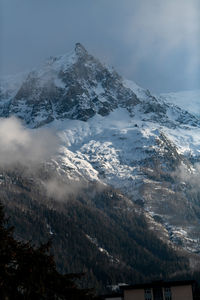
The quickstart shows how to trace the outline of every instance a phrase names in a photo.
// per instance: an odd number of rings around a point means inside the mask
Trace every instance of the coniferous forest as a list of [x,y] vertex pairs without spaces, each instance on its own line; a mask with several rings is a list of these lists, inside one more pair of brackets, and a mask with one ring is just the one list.
[[28,242],[20,242],[14,239],[13,234],[14,228],[7,227],[7,221],[4,215],[3,206],[0,204],[0,299],[12,300],[13,299],[59,299],[89,299],[98,299],[93,296],[90,290],[81,289],[76,285],[75,280],[79,279],[83,276],[80,274],[61,274],[56,269],[54,258],[49,252],[50,243],[44,244],[38,247],[34,247]]
[[[5,212],[9,226],[16,228],[8,234],[14,246],[23,250],[30,263],[32,253],[34,254],[33,261],[38,259],[38,263],[33,263],[36,271],[36,265],[40,266],[40,260],[47,253],[54,255],[55,265],[50,255],[46,259],[50,261],[51,270],[58,270],[59,274],[85,274],[79,281],[79,287],[86,289],[94,288],[97,294],[107,292],[110,287],[121,283],[126,283],[130,284],[154,280],[180,278],[191,278],[189,267],[189,261],[184,254],[161,240],[155,230],[151,230],[139,205],[131,202],[119,192],[109,187],[105,188],[93,184],[81,189],[77,195],[71,194],[61,202],[48,197],[43,194],[36,180],[24,178],[17,173],[8,174],[12,180],[7,180],[6,185],[2,184],[0,192],[0,198],[5,208]],[[51,245],[50,249],[43,246],[50,241]],[[2,219],[2,228],[5,219]],[[21,256],[21,261],[25,263]]]

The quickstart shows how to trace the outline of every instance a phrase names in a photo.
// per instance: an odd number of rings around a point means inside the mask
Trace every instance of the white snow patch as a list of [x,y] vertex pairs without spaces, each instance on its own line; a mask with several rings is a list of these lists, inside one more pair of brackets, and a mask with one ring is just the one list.
[[195,115],[200,116],[200,90],[188,90],[190,91],[186,91],[167,93],[161,94],[161,99],[162,99],[170,103],[172,103],[189,112]]
[[120,263],[119,259],[115,258],[111,255],[109,253],[107,250],[99,246],[98,242],[96,238],[92,238],[92,237],[86,234],[87,239],[97,247],[100,252],[107,256],[112,263]]

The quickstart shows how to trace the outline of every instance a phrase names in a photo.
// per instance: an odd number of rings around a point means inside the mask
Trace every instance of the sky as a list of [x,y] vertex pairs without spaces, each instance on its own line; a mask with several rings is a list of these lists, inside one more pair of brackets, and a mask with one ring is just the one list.
[[81,42],[89,52],[104,62],[112,66],[122,75],[128,79],[135,81],[139,85],[157,93],[183,90],[200,89],[200,0],[194,0],[62,0],[0,0],[0,75],[14,74],[31,69],[37,66],[50,56],[63,54],[72,50],[76,42]]

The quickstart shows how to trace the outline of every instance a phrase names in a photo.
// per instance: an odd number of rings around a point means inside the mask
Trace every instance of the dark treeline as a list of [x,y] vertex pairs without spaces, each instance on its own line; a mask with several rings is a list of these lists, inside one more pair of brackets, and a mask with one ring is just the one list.
[[59,299],[78,300],[83,299],[87,300],[98,299],[92,295],[91,290],[81,289],[75,284],[75,280],[80,278],[81,274],[61,274],[57,271],[53,256],[49,252],[49,243],[34,248],[29,242],[26,243],[17,241],[13,236],[13,232],[14,228],[7,228],[7,221],[4,216],[3,206],[0,204],[0,299],[5,300],[35,299],[33,300],[42,299]]

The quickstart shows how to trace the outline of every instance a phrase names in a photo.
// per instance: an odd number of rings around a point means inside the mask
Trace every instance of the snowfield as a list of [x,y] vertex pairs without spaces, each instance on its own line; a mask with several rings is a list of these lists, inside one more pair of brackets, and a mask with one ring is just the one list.
[[172,103],[189,112],[195,115],[200,116],[200,90],[188,90],[190,91],[185,91],[170,93],[165,93],[161,94],[161,98],[165,101]]

